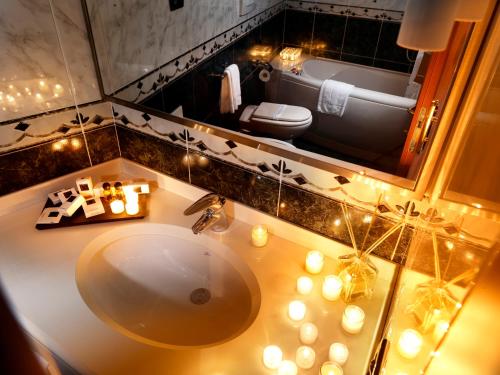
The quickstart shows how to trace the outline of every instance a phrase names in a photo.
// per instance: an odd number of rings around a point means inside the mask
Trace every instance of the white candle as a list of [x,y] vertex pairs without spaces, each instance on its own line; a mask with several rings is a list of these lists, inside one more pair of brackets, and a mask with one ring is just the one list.
[[271,369],[277,369],[280,365],[282,361],[283,355],[282,351],[278,346],[274,345],[270,345],[270,346],[265,347],[263,353],[263,362],[266,368]]
[[258,247],[262,247],[266,245],[268,240],[268,231],[266,226],[262,225],[256,225],[252,227],[251,237],[253,246]]
[[139,206],[137,202],[130,202],[127,201],[126,205],[125,203],[125,209],[127,214],[130,215],[136,215],[139,211]]
[[315,250],[307,253],[305,267],[307,272],[308,272],[312,274],[317,274],[321,272],[323,268],[324,264],[324,254],[319,251]]
[[110,207],[113,214],[119,214],[123,212],[124,210],[124,203],[122,200],[118,200],[118,199],[111,202]]
[[296,300],[291,302],[290,303],[288,309],[288,314],[290,318],[294,321],[299,321],[303,319],[304,319],[306,312],[306,305],[301,301]]
[[324,298],[330,301],[334,301],[338,299],[342,290],[342,281],[339,276],[330,275],[325,277],[323,284],[322,290],[322,294]]
[[398,351],[404,358],[411,359],[415,358],[419,353],[422,347],[423,341],[421,334],[415,330],[411,329],[405,329],[402,333],[399,339],[398,344]]
[[341,366],[345,364],[347,360],[349,355],[349,351],[346,345],[345,345],[341,343],[334,343],[330,346],[329,351],[329,360],[337,363]]
[[318,329],[316,325],[312,323],[307,322],[307,323],[302,324],[299,330],[300,341],[304,344],[308,345],[312,344],[317,340],[318,334]]
[[343,371],[341,367],[337,363],[331,362],[325,362],[321,367],[320,371],[320,375],[343,375]]
[[313,288],[313,281],[310,277],[306,276],[302,276],[297,279],[297,291],[299,294],[306,295],[310,294]]
[[282,361],[278,369],[277,374],[280,375],[297,375],[298,371],[297,365],[293,362],[289,360],[286,360]]
[[314,350],[311,348],[307,346],[301,346],[297,349],[296,354],[296,363],[298,367],[304,369],[308,369],[312,368],[315,362],[316,355]]
[[441,339],[449,329],[449,324],[446,320],[441,320],[436,323],[433,333],[433,338],[436,342],[441,340]]
[[342,328],[347,332],[353,334],[360,332],[364,324],[365,314],[363,310],[359,307],[355,305],[348,305],[345,309],[343,314],[342,321]]

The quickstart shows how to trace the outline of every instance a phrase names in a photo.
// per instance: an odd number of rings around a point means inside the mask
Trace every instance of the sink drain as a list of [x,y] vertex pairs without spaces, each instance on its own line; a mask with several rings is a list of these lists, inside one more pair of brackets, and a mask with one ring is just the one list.
[[209,290],[205,288],[200,288],[193,290],[190,295],[190,299],[192,303],[199,305],[201,305],[207,303],[211,298],[211,294]]

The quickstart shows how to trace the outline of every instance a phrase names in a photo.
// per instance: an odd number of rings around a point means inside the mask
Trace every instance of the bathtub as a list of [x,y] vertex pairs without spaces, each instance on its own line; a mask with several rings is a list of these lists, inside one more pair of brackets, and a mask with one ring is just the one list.
[[[266,89],[267,100],[278,103],[302,106],[313,111],[313,123],[302,137],[313,143],[350,155],[370,160],[395,152],[404,144],[411,119],[408,109],[415,106],[417,100],[404,97],[410,75],[386,70],[349,63],[319,58],[307,58],[301,63],[302,73],[297,75],[282,67],[279,61],[274,67],[273,76]],[[317,112],[317,106],[320,87],[325,79],[332,79],[355,85],[348,101],[343,117]]]

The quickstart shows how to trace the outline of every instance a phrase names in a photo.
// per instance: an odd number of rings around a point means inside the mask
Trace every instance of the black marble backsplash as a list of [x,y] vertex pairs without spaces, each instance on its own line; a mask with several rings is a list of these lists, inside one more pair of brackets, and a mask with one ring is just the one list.
[[89,154],[93,165],[114,159],[120,156],[114,124],[102,127],[85,131],[89,153],[87,153],[85,141],[81,132],[65,137],[59,137],[43,143],[6,153],[0,155],[0,196],[26,188],[91,166],[89,158]]

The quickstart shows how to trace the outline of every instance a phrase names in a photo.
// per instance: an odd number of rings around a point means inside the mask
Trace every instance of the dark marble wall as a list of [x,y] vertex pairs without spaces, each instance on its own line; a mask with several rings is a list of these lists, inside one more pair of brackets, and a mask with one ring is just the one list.
[[[170,113],[178,107],[182,105],[185,117],[233,129],[245,104],[258,104],[264,100],[264,85],[257,77],[262,67],[255,63],[255,59],[249,55],[249,50],[256,44],[272,46],[273,54],[266,60],[270,60],[281,48],[282,44],[284,20],[284,11],[280,13],[252,30],[244,36],[227,46],[223,48],[209,59],[176,80],[164,86],[142,103],[145,106]],[[219,111],[219,98],[221,79],[218,75],[222,74],[225,68],[231,64],[237,64],[240,72],[243,105],[238,113],[221,115]]]
[[401,23],[388,20],[361,18],[344,15],[329,14],[286,9],[285,16],[284,43],[290,46],[300,46],[313,55],[328,58],[408,73],[412,70],[416,52],[399,47],[396,42]]
[[86,168],[91,166],[89,155],[94,165],[120,157],[114,124],[105,126],[85,131],[85,135],[87,139],[88,154],[85,141],[81,132],[67,136],[63,136],[32,146],[18,149],[14,151],[0,154],[0,196],[17,191],[54,178]]

